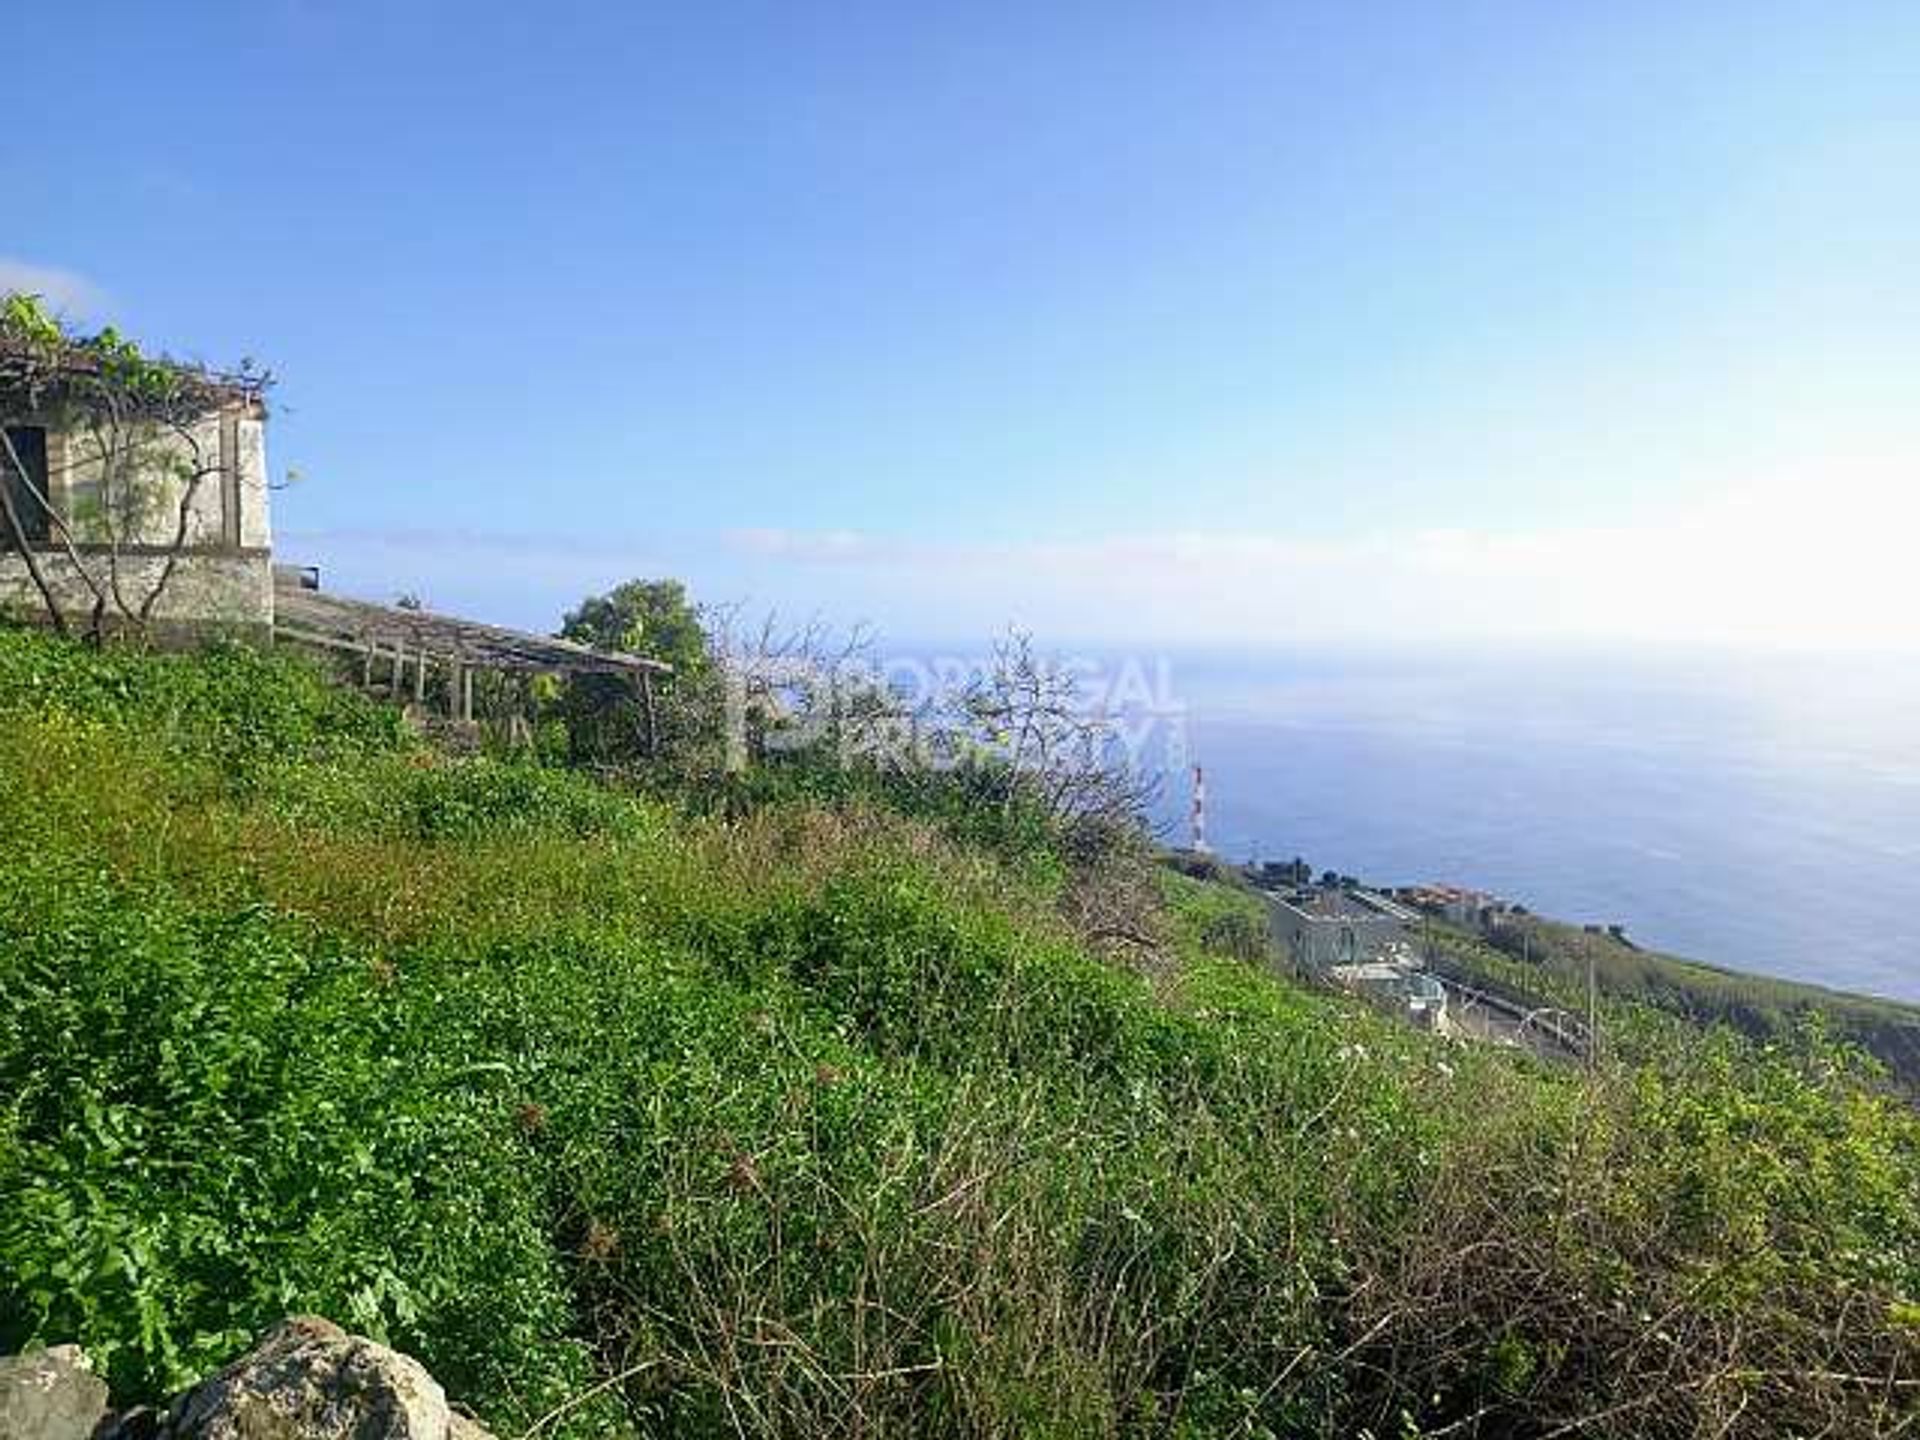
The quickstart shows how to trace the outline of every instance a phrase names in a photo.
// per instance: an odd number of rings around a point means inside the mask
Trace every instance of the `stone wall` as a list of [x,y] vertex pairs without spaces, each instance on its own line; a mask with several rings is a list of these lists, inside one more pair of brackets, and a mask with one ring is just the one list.
[[[182,554],[153,614],[161,624],[255,632],[271,627],[273,616],[271,557],[267,552],[196,551]],[[16,619],[44,618],[44,605],[19,554],[0,551],[0,614]],[[43,551],[37,558],[71,623],[84,626],[93,605],[92,593],[65,555]],[[130,607],[138,610],[165,568],[164,554],[143,553],[120,558],[121,589]],[[104,555],[83,556],[92,575],[104,580],[107,568]]]

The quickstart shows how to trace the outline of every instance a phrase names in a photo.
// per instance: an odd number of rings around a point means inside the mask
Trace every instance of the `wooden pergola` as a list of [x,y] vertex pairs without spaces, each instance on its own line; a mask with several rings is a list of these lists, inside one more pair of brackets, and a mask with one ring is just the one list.
[[416,608],[384,605],[322,592],[313,571],[281,566],[274,575],[275,639],[357,656],[361,661],[363,686],[372,687],[378,677],[387,680],[396,699],[406,696],[410,680],[412,703],[425,707],[430,671],[437,667],[447,678],[449,718],[468,724],[474,723],[474,675],[482,670],[518,674],[598,674],[630,677],[646,716],[649,745],[657,732],[652,677],[672,673],[665,662],[626,653],[595,650],[588,646]]

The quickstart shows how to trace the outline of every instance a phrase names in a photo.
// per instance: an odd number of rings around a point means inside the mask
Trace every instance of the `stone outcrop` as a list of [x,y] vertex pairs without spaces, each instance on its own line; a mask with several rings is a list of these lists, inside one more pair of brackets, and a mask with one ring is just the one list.
[[418,1362],[315,1317],[295,1317],[274,1328],[249,1353],[169,1405],[164,1434],[168,1440],[447,1440],[451,1417],[442,1389]]
[[162,1412],[143,1409],[109,1417],[106,1386],[93,1376],[77,1347],[67,1346],[0,1361],[0,1440],[302,1440],[493,1440],[479,1424],[451,1410],[441,1387],[417,1361],[316,1317],[294,1317],[273,1328],[245,1356],[173,1399]]
[[0,1440],[88,1440],[108,1414],[108,1387],[91,1369],[87,1359],[77,1346],[64,1345],[0,1359]]

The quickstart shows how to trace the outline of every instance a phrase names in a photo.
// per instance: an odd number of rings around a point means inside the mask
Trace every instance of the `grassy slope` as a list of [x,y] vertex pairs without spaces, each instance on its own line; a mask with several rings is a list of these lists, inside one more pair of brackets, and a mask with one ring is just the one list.
[[451,763],[411,745],[389,715],[331,690],[297,666],[237,653],[189,660],[102,656],[0,631],[0,1286],[0,1347],[77,1338],[102,1357],[121,1398],[150,1398],[203,1372],[285,1310],[314,1308],[409,1348],[507,1434],[608,1374],[627,1378],[554,1422],[553,1433],[1330,1434],[1466,1420],[1522,1434],[1606,1412],[1589,1433],[1690,1434],[1751,1410],[1808,1428],[1835,1414],[1857,1431],[1888,1418],[1920,1370],[1920,1126],[1851,1082],[1831,1054],[1757,1053],[1727,1036],[1595,1081],[1431,1042],[1207,952],[1245,896],[1170,877],[1168,915],[1184,964],[1153,981],[1092,959],[1056,921],[1047,873],[1013,871],[902,818],[855,806],[769,808],[738,822],[696,818],[557,774],[483,760]]

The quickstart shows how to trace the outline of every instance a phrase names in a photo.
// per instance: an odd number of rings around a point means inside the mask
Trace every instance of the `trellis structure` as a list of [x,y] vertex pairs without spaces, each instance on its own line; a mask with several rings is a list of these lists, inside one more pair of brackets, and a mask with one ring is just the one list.
[[470,725],[474,722],[474,676],[483,671],[525,675],[623,674],[633,681],[645,717],[650,748],[657,734],[652,677],[672,673],[672,667],[662,661],[620,652],[599,651],[580,644],[409,607],[384,605],[321,592],[314,571],[278,566],[275,575],[275,639],[359,657],[363,684],[370,687],[384,677],[396,699],[410,695],[415,706],[426,707],[430,673],[437,668],[447,680],[448,718]]

